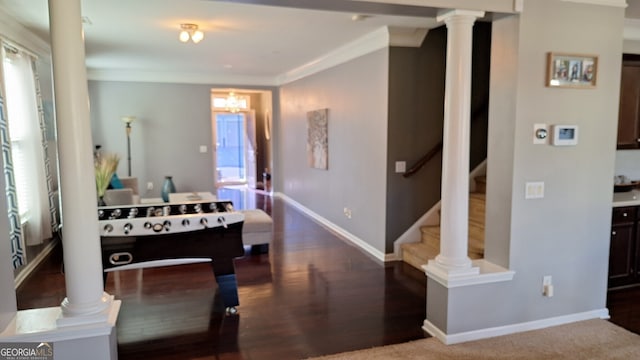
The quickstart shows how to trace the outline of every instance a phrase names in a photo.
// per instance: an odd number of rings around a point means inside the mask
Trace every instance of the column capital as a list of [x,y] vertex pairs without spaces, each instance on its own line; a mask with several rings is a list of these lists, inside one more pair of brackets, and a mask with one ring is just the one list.
[[439,12],[436,19],[438,22],[447,21],[453,18],[463,18],[470,19],[474,20],[478,18],[484,17],[485,13],[484,11],[480,11],[459,9],[447,9]]

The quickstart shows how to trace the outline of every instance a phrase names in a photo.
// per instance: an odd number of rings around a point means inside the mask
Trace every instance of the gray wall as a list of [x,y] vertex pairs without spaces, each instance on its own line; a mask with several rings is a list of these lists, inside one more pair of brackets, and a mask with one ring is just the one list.
[[390,48],[389,73],[389,93],[387,192],[386,206],[388,215],[386,221],[387,241],[386,252],[393,252],[393,242],[401,235],[431,207],[439,201],[442,158],[440,152],[412,177],[406,178],[399,173],[395,173],[395,161],[406,161],[407,170],[412,166],[435,145],[442,141],[444,100],[446,37],[446,27],[430,30],[420,48],[394,47]]
[[[132,164],[132,176],[138,177],[141,197],[159,197],[164,175],[172,175],[178,192],[199,191],[215,191],[213,176],[211,110],[210,92],[212,88],[222,88],[226,86],[155,83],[94,81],[89,81],[89,89],[91,108],[92,134],[94,144],[101,144],[103,151],[116,153],[120,155],[119,176],[127,176],[127,149],[124,123],[120,120],[122,116],[131,115],[138,117],[132,125],[131,142]],[[258,130],[262,128],[262,111],[256,109]],[[147,182],[154,182],[154,189],[150,191],[145,190]],[[207,146],[207,153],[200,153],[198,149],[202,145]],[[259,179],[263,169],[257,168]],[[257,88],[255,89],[275,90],[271,88]]]
[[[395,161],[407,161],[407,170],[442,140],[444,109],[445,73],[447,40],[447,30],[444,25],[430,30],[420,48],[406,48],[394,47],[390,48],[389,73],[388,166],[387,179],[387,252],[393,252],[393,243],[415,222],[440,200],[442,154],[440,152],[411,177],[407,178],[395,172]],[[491,23],[478,23],[474,25],[471,105],[470,168],[473,169],[487,158],[487,136],[491,31]]]
[[[448,332],[454,333],[603,309],[606,305],[609,239],[618,107],[624,9],[592,5],[583,5],[555,0],[526,2],[525,11],[518,17],[503,18],[494,23],[494,55],[500,53],[505,56],[493,63],[488,166],[487,219],[487,258],[515,270],[515,278],[508,282],[449,289]],[[546,55],[549,51],[599,55],[599,63],[596,89],[562,89],[545,87]],[[541,122],[552,124],[574,124],[579,126],[579,145],[570,147],[558,147],[532,144],[532,124]],[[524,190],[526,181],[545,181],[545,195],[544,199],[524,200]],[[552,275],[556,294],[551,298],[542,297],[542,277]]]
[[[277,178],[278,190],[328,220],[361,239],[381,252],[385,252],[385,228],[387,153],[387,115],[388,61],[389,52],[387,48],[363,56],[322,72],[282,86],[281,91],[281,114],[275,141]],[[307,112],[328,107],[328,170],[312,169],[307,163],[306,149],[307,135]],[[352,218],[348,219],[343,212],[344,207],[352,209]]]

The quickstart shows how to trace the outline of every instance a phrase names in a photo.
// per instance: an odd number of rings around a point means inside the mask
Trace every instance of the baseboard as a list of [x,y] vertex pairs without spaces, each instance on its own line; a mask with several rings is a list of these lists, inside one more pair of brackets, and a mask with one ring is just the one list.
[[536,330],[549,327],[598,318],[603,319],[609,319],[609,313],[607,308],[555,317],[533,321],[509,325],[471,331],[454,334],[446,334],[426,319],[423,325],[423,329],[431,335],[448,345],[500,336],[527,331]]
[[17,289],[21,286],[25,279],[36,269],[55,247],[58,244],[59,240],[58,238],[54,238],[35,256],[33,260],[29,261],[14,279],[14,288]]
[[376,249],[372,246],[361,239],[323,217],[284,194],[280,192],[275,192],[274,196],[279,197],[314,220],[327,228],[343,239],[355,245],[377,259],[384,262],[394,261],[399,260],[394,253],[386,254]]

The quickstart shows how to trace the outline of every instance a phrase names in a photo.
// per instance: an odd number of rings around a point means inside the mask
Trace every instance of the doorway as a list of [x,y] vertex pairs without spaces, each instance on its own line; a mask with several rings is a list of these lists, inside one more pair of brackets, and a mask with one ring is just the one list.
[[214,179],[217,188],[230,185],[246,185],[252,188],[256,187],[256,162],[255,115],[254,111],[223,112],[214,112],[212,117],[213,141]]

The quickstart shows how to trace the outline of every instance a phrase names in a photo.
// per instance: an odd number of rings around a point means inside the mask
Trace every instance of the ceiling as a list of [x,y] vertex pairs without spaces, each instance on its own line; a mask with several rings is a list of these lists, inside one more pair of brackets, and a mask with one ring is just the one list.
[[[439,25],[435,20],[436,8],[382,4],[378,2],[333,0],[153,0],[81,0],[83,16],[89,20],[84,23],[86,58],[89,78],[97,78],[102,73],[119,74],[119,78],[144,74],[149,78],[184,78],[194,82],[229,84],[275,85],[278,78],[293,70],[302,68],[317,61],[327,54],[366,36],[386,26],[409,29],[432,28]],[[0,0],[1,9],[48,43],[48,13],[46,0]],[[179,42],[178,37],[181,23],[196,23],[205,34],[204,40],[198,44]],[[627,17],[640,18],[640,0],[628,0]],[[354,14],[368,15],[358,21],[351,20]]]
[[[435,26],[435,9],[400,6],[387,6],[383,8],[373,3],[344,11],[333,11],[249,4],[238,2],[195,0],[82,0],[82,15],[91,22],[84,24],[86,57],[90,78],[93,71],[115,71],[131,73],[202,75],[207,79],[223,79],[230,83],[235,78],[250,78],[259,83],[270,82],[278,76],[316,60],[331,51],[385,26],[416,28],[427,28]],[[46,0],[0,0],[0,8],[40,37],[48,42],[48,13]],[[179,42],[178,37],[181,23],[196,23],[205,34],[204,40],[198,44]],[[295,2],[308,7],[318,7],[313,4],[349,3],[335,0],[299,0]],[[366,11],[370,16],[354,22],[351,17],[357,13],[348,10]],[[382,11],[403,14],[409,12],[420,16],[390,15],[375,15]],[[271,1],[271,3],[286,3],[283,1]]]

